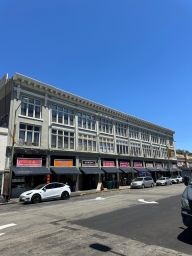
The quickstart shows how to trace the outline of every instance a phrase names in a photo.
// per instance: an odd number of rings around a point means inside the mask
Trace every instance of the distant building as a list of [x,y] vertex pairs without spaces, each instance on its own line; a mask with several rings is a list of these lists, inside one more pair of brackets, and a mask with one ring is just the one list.
[[3,179],[3,176],[5,168],[6,152],[7,146],[8,130],[9,129],[5,128],[0,127],[0,195],[1,195]]
[[[55,180],[69,183],[73,190],[93,189],[97,187],[98,181],[108,182],[108,187],[118,186],[118,184],[127,184],[127,181],[133,173],[133,168],[142,175],[142,170],[145,171],[145,168],[155,168],[160,170],[164,168],[172,168],[176,167],[177,163],[174,139],[174,131],[137,118],[102,105],[56,88],[44,83],[20,74],[15,74],[10,79],[6,74],[0,82],[0,125],[9,129],[8,142],[6,150],[6,163],[4,177],[4,183],[6,188],[11,179],[12,188],[12,194],[15,195],[38,184]],[[96,88],[90,88],[94,94]]]
[[188,153],[180,154],[177,153],[176,155],[177,159],[177,166],[180,167],[192,169],[192,154],[186,154]]

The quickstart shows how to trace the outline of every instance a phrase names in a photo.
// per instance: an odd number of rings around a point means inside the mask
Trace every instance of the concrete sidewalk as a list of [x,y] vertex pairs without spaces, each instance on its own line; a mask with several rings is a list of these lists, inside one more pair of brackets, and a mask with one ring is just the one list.
[[[121,186],[117,189],[105,189],[101,191],[99,191],[95,189],[91,190],[79,191],[71,192],[71,197],[82,196],[91,194],[95,194],[99,193],[98,194],[102,192],[119,191],[121,190],[130,189],[130,186]],[[19,202],[19,199],[17,198],[11,198],[8,202],[4,202],[4,200],[1,196],[0,199],[0,205],[15,204]]]

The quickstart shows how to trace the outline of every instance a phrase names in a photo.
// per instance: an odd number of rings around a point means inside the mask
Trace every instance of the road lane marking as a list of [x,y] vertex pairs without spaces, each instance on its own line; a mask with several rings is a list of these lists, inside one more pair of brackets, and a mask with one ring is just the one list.
[[105,198],[101,197],[97,197],[93,200],[105,200]]
[[15,223],[11,223],[9,224],[8,224],[0,226],[0,230],[1,230],[17,225]]
[[4,235],[6,233],[0,233],[0,236]]
[[158,202],[154,201],[146,201],[143,199],[138,199],[139,202],[150,204],[158,204]]

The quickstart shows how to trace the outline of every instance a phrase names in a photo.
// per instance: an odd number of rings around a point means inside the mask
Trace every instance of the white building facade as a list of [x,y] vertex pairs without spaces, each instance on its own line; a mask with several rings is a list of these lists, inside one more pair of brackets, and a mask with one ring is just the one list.
[[147,167],[162,170],[170,169],[176,167],[176,156],[174,140],[174,131],[117,111],[99,104],[61,90],[36,80],[20,74],[15,74],[10,79],[6,75],[0,83],[0,90],[1,94],[0,103],[5,106],[0,112],[0,125],[9,128],[8,143],[6,153],[6,165],[5,184],[11,177],[12,183],[12,191],[21,189],[21,191],[43,182],[54,180],[70,183],[73,190],[94,189],[98,180],[107,181],[112,181],[119,183],[126,178],[126,174],[135,172],[130,168],[141,168],[143,172]]

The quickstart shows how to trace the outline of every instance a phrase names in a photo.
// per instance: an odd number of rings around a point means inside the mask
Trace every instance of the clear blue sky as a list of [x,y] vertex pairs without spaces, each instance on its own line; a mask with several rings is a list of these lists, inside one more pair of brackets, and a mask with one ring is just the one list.
[[192,91],[192,0],[186,0],[50,0],[16,1],[0,0],[0,75],[7,73],[12,74],[18,72],[56,86],[73,93],[154,123],[175,130],[176,147],[192,151],[192,109],[191,105]]

